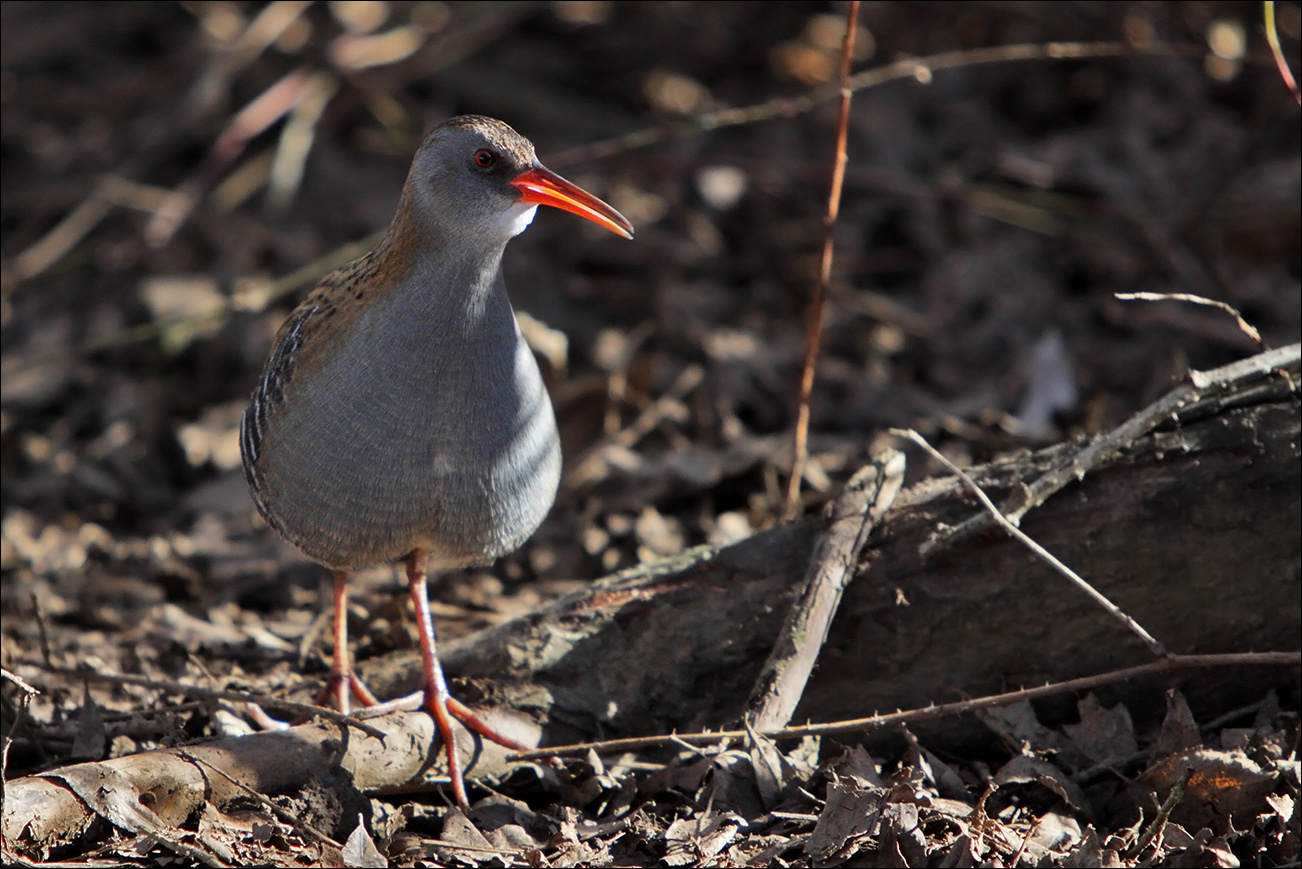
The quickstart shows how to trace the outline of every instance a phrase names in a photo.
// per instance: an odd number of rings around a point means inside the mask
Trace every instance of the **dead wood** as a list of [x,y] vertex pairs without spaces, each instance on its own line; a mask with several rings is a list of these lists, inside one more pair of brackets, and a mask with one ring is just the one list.
[[[1300,582],[1300,418],[1295,374],[1244,387],[1148,435],[1026,517],[1022,528],[1117,602],[1176,654],[1294,649],[1302,645]],[[541,744],[731,725],[739,718],[824,529],[821,519],[783,526],[722,549],[704,547],[609,577],[537,613],[469,638],[446,651],[447,671],[481,690],[481,705],[513,708],[541,723]],[[899,495],[848,589],[796,718],[827,721],[1080,676],[1150,660],[1142,643],[1000,531],[973,537],[924,560],[918,551],[940,528],[962,522],[977,508],[968,492],[951,477],[920,482]],[[329,723],[184,749],[260,793],[284,792],[340,768],[362,792],[426,786],[437,771],[428,716],[407,712],[374,721],[388,733],[383,742]],[[151,809],[165,827],[178,825],[203,798],[222,808],[241,792],[176,750],[163,750],[12,781],[7,788],[3,828],[7,842],[67,842],[95,820],[72,783],[93,774],[154,797]],[[1259,696],[1263,688],[1297,692],[1295,669],[1185,674],[1182,687],[1192,702],[1222,709]],[[1066,444],[974,470],[973,477],[996,498],[1061,462],[1080,444]],[[410,689],[419,666],[396,656],[364,666],[364,677],[384,696]],[[975,722],[951,722],[927,726],[931,740],[965,740],[982,733]],[[1160,713],[1164,686],[1137,685],[1127,699],[1149,702]],[[482,776],[504,769],[489,747],[467,775]]]
[[[46,854],[91,833],[104,820],[123,830],[179,842],[193,835],[178,828],[208,803],[222,811],[249,801],[250,795],[298,792],[317,782],[337,792],[389,793],[429,789],[447,773],[430,715],[400,711],[374,720],[385,736],[381,740],[331,722],[307,724],[282,731],[260,733],[181,748],[164,748],[101,762],[78,764],[6,783],[2,830],[7,845],[24,853]],[[523,741],[530,739],[529,724],[492,714],[484,716],[493,726]],[[462,757],[471,757],[476,749],[468,733],[460,731]],[[479,777],[502,768],[471,763]]]
[[853,476],[838,498],[827,503],[822,515],[826,525],[808,567],[804,589],[787,618],[754,689],[747,714],[749,725],[760,732],[785,728],[800,701],[838,609],[845,587],[853,576],[860,555],[874,526],[888,511],[904,480],[905,456],[894,449],[885,451]]
[[[1190,409],[1177,422],[1144,437],[1025,518],[1022,528],[1095,585],[1176,654],[1295,649],[1302,645],[1299,518],[1299,407],[1294,382],[1279,376]],[[791,603],[824,524],[813,520],[778,528],[721,550],[701,549],[609,577],[543,611],[470,638],[448,651],[449,670],[482,687],[489,702],[527,711],[544,723],[544,744],[733,725]],[[924,559],[918,549],[942,527],[957,525],[981,508],[954,478],[936,478],[901,493],[848,590],[795,720],[831,721],[1087,675],[1152,660],[1141,641],[999,530],[991,531]],[[1194,702],[1223,708],[1258,696],[1264,685],[1296,692],[1296,675],[1266,671],[1195,676],[1184,688]],[[975,470],[974,477],[997,499],[1062,462],[1082,444],[1066,444]],[[412,665],[366,672],[371,685],[394,694],[412,685]],[[1136,686],[1158,716],[1163,707],[1161,690]],[[960,725],[951,736],[985,734]]]

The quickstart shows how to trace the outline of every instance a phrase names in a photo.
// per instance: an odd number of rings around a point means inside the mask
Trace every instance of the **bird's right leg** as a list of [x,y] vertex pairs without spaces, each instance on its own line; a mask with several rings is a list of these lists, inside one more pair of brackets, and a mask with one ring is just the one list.
[[346,570],[336,570],[334,577],[333,599],[334,609],[334,645],[331,670],[324,688],[314,701],[315,705],[328,706],[332,703],[336,710],[346,715],[350,710],[349,696],[355,696],[363,707],[375,706],[379,701],[356,674],[352,667],[348,644]]
[[[350,697],[355,697],[364,708],[377,705],[378,700],[356,674],[352,667],[348,643],[347,616],[347,571],[337,570],[334,575],[333,597],[334,619],[334,645],[331,668],[326,684],[314,701],[315,705],[334,708],[345,715],[350,711]],[[248,704],[251,715],[259,726],[269,730],[282,729],[289,725],[272,717],[255,704]],[[297,724],[307,720],[305,716],[292,722]]]
[[450,696],[442,668],[438,658],[435,633],[427,595],[427,552],[417,549],[407,558],[407,573],[410,593],[417,616],[423,667],[423,707],[433,716],[448,763],[448,773],[456,801],[464,813],[470,811],[465,787],[464,778],[457,755],[452,722],[454,717],[470,730],[500,745],[516,751],[532,748],[500,734],[480,719],[466,706]]

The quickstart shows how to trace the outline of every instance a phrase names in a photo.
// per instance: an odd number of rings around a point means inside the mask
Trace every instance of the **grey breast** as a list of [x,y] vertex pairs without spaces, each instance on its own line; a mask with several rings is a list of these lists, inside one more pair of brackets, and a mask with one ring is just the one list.
[[[315,373],[258,387],[268,405],[280,399],[279,413],[262,412],[255,440],[249,477],[261,510],[271,523],[308,556],[327,565],[343,569],[398,559],[418,548],[429,549],[432,568],[487,562],[516,548],[537,528],[554,500],[560,473],[560,450],[553,411],[534,358],[520,335],[499,277],[495,291],[466,305],[428,297],[394,296],[368,309]],[[244,427],[251,428],[259,401],[256,396]],[[293,341],[292,327],[281,338]]]

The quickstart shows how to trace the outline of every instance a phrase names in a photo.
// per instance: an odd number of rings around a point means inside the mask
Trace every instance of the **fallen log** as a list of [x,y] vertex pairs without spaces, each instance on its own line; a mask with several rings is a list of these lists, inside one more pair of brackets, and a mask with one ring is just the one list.
[[[1021,528],[1090,581],[1176,654],[1285,650],[1302,648],[1301,424],[1296,354],[1286,371],[1240,384],[1213,399],[1191,403],[1163,428],[1140,436],[1026,516]],[[729,726],[738,721],[800,584],[824,523],[814,519],[776,528],[724,548],[702,547],[609,577],[540,611],[448,646],[443,661],[472,705],[515,710],[494,720],[502,727],[519,726],[522,742],[548,744]],[[794,720],[831,721],[1091,674],[1153,660],[1146,645],[998,529],[964,537],[924,557],[920,550],[941,528],[957,526],[978,509],[969,492],[952,477],[938,477],[902,491],[858,566]],[[98,817],[163,836],[206,802],[222,809],[244,792],[210,767],[260,793],[288,792],[341,771],[358,791],[383,792],[426,786],[440,771],[427,715],[400,713],[370,722],[386,733],[382,741],[330,722],[66,768],[8,782],[3,816],[4,841],[25,854],[44,853],[87,832]],[[1299,702],[1296,666],[1184,674],[1180,686],[1196,713],[1214,714],[1274,690],[1288,706]],[[972,476],[998,500],[1078,452],[1081,444],[1065,444],[973,470]],[[397,655],[363,664],[363,677],[383,696],[399,695],[415,685],[420,667],[413,657]],[[931,744],[956,748],[988,736],[976,720],[931,722],[916,731]],[[1163,685],[1117,687],[1138,721],[1163,709]],[[468,778],[499,773],[507,764],[495,746],[485,746]],[[104,797],[104,790],[149,796],[149,815]]]

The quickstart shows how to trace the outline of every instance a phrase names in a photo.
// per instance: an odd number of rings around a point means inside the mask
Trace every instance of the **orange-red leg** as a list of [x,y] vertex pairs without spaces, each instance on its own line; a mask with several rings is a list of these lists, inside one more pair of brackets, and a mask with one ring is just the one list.
[[[432,715],[448,761],[448,769],[455,799],[463,811],[470,810],[463,775],[456,751],[452,719],[456,719],[474,733],[512,750],[525,751],[531,747],[499,734],[475,715],[473,711],[450,695],[437,653],[436,639],[427,594],[426,551],[416,550],[408,556],[406,567],[409,590],[417,616],[423,670],[422,705]],[[350,694],[365,707],[377,707],[371,712],[380,713],[401,708],[415,708],[406,704],[420,694],[380,704],[352,670],[348,648],[347,619],[346,571],[336,571],[334,584],[335,644],[330,675],[324,688],[317,698],[316,705],[334,704],[341,712],[348,712]],[[270,718],[257,706],[250,704],[250,708],[261,727],[272,729],[286,725]]]
[[423,667],[424,707],[432,714],[448,760],[448,768],[455,799],[463,811],[470,810],[464,780],[456,752],[451,719],[455,717],[470,730],[505,747],[515,750],[529,750],[527,746],[500,735],[483,722],[467,707],[450,696],[442,669],[437,656],[436,639],[427,594],[426,551],[416,550],[407,558],[407,575],[410,593],[417,615]]
[[346,714],[350,711],[350,695],[355,697],[363,707],[375,706],[379,701],[356,674],[352,667],[348,645],[346,571],[338,570],[334,576],[333,600],[334,614],[334,645],[331,670],[325,686],[314,702],[321,707],[331,705],[340,712]]
[[[356,698],[364,708],[377,705],[378,700],[352,669],[348,641],[347,618],[347,571],[337,570],[334,576],[333,598],[334,620],[334,646],[331,669],[325,685],[314,701],[314,705],[334,708],[345,715],[350,711],[350,696]],[[267,730],[282,729],[290,725],[271,717],[256,704],[249,704],[249,711],[257,724]],[[308,716],[303,716],[292,723],[297,724],[305,722]]]

